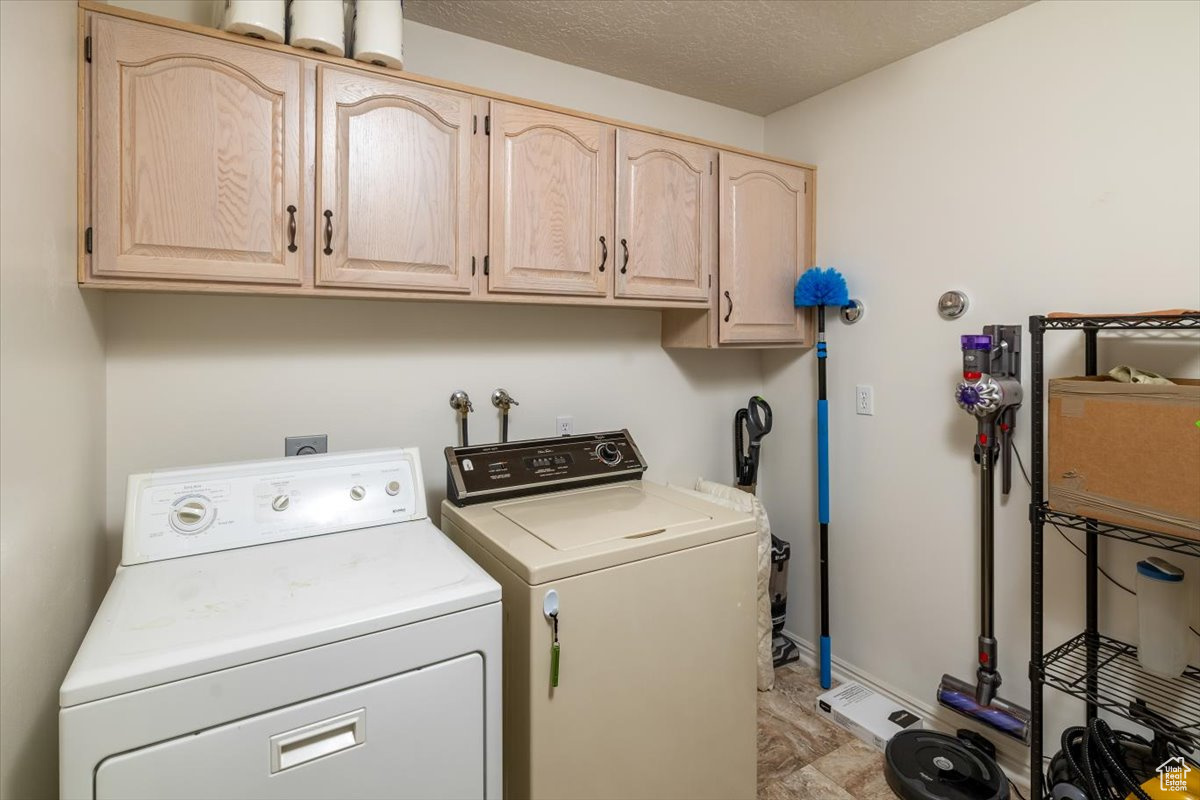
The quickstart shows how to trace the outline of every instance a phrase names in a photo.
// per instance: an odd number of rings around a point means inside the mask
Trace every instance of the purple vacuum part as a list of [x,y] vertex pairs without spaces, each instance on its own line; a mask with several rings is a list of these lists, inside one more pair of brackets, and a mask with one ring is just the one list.
[[974,335],[961,335],[961,345],[963,350],[975,350],[990,351],[992,347],[992,341],[991,336],[976,334]]
[[937,699],[940,704],[967,717],[984,724],[1010,737],[1023,742],[1028,740],[1030,724],[1030,714],[1026,709],[996,697],[990,705],[982,705],[976,701],[974,687],[949,675],[943,675],[942,681],[938,686]]
[[958,397],[961,403],[968,406],[974,406],[980,403],[980,396],[978,390],[972,386],[966,385],[960,386]]

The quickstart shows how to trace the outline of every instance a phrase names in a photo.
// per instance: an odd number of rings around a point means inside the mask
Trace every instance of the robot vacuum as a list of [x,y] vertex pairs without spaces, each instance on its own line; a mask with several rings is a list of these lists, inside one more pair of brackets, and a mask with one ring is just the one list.
[[889,741],[885,751],[885,772],[888,784],[897,795],[905,800],[1007,800],[1010,796],[1007,779],[990,754],[968,739],[926,730],[912,730],[899,732]]

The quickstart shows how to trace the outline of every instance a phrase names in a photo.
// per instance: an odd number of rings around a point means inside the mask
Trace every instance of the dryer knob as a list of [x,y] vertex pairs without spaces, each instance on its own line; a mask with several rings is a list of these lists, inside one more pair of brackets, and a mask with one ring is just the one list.
[[288,495],[284,494],[280,494],[272,499],[271,506],[275,512],[284,512],[290,505],[290,499]]
[[169,520],[171,526],[179,533],[187,535],[198,533],[208,527],[212,520],[211,507],[206,499],[198,497],[190,497],[176,504],[171,510]]
[[364,488],[360,485],[356,485],[350,489],[350,496],[353,500],[358,501],[362,500],[365,496],[366,493]]

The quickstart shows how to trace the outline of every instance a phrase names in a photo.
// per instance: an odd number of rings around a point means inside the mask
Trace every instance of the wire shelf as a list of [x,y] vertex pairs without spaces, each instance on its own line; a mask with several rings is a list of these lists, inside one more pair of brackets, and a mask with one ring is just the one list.
[[[1139,699],[1187,733],[1200,738],[1200,668],[1188,665],[1182,677],[1164,678],[1146,672],[1137,660],[1137,647],[1100,634],[1096,638],[1096,667],[1088,669],[1087,633],[1077,636],[1046,654],[1042,668],[1044,684],[1089,702],[1101,708],[1136,722],[1130,713],[1129,705]],[[1093,694],[1088,688],[1089,678],[1093,675],[1098,679],[1091,682],[1097,687]]]
[[1200,314],[1173,315],[1103,316],[1040,317],[1042,330],[1105,329],[1200,329]]
[[1200,540],[1189,539],[1168,534],[1143,530],[1085,518],[1077,515],[1051,510],[1047,505],[1043,505],[1040,512],[1041,520],[1045,523],[1084,532],[1093,532],[1111,538],[1120,539],[1160,549],[1179,554],[1200,557]]

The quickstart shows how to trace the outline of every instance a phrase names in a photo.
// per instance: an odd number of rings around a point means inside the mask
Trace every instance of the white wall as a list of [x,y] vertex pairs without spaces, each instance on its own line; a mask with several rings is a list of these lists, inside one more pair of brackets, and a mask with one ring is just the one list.
[[[660,346],[660,315],[657,311],[520,307],[357,301],[128,295],[108,297],[108,523],[111,559],[118,557],[126,475],[154,467],[281,455],[285,434],[329,433],[331,450],[410,444],[421,447],[431,500],[444,495],[444,447],[456,441],[455,417],[447,402],[450,392],[462,387],[473,397],[472,441],[495,441],[499,418],[489,399],[492,389],[503,385],[521,402],[512,414],[512,437],[552,435],[556,414],[574,415],[577,432],[627,426],[641,445],[655,480],[689,481],[700,474],[731,481],[731,414],[762,386],[759,353],[666,352]],[[407,66],[416,72],[759,149],[764,119],[413,23],[405,25]],[[204,4],[188,3],[163,8],[191,21],[206,21]]]
[[20,799],[57,796],[57,690],[105,585],[106,565],[102,534],[104,494],[104,364],[101,332],[103,297],[82,295],[76,286],[75,143],[76,8],[73,3],[0,2],[0,203],[0,503],[0,798]]
[[[1031,313],[1125,311],[1200,305],[1200,3],[1039,3],[768,117],[766,150],[819,164],[817,263],[838,266],[869,311],[857,326],[831,323],[829,369],[832,424],[832,628],[835,654],[903,692],[929,702],[943,671],[973,677],[978,595],[977,479],[970,452],[975,425],[950,400],[960,365],[958,337],[990,323],[1026,323]],[[810,641],[817,635],[814,518],[815,359],[784,353],[764,355],[765,394],[776,406],[776,431],[763,447],[762,489],[776,532],[794,542],[788,628]],[[1021,483],[997,514],[997,623],[1006,696],[1027,703],[1029,564],[1028,489]],[[1047,531],[1048,645],[1082,630],[1083,558]],[[1100,345],[1103,370],[1125,360],[1177,376],[1200,372],[1200,350],[1193,339],[1143,346]],[[1047,375],[1078,374],[1083,370],[1081,334],[1051,333]],[[1105,586],[1104,626],[1117,635],[1134,637],[1132,605]],[[968,290],[973,306],[962,322],[944,322],[934,312],[937,296],[952,287]],[[1132,586],[1136,549],[1105,543],[1113,574]],[[853,389],[857,383],[874,385],[876,416],[854,416]],[[1019,417],[1018,445],[1029,460],[1028,408]]]

